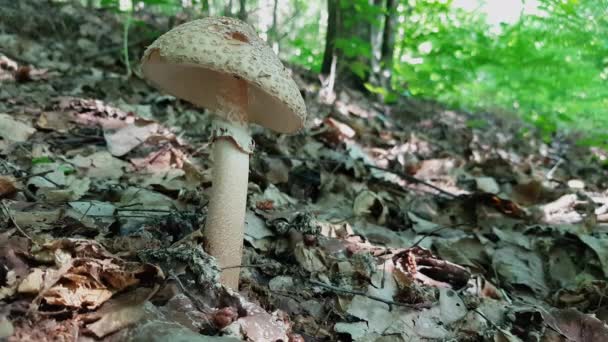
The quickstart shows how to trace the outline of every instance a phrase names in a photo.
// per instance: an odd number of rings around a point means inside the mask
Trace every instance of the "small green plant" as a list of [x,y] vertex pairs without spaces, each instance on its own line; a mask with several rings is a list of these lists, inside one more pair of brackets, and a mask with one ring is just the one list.
[[52,163],[54,162],[50,157],[46,156],[44,156],[40,157],[32,158],[32,165],[35,165]]

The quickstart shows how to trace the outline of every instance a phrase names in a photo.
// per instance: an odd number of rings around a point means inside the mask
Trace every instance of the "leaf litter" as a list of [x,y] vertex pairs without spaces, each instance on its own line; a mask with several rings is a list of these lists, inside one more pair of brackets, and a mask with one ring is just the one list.
[[[521,122],[501,116],[483,115],[484,129],[469,124],[481,117],[406,98],[390,109],[348,88],[340,88],[331,101],[318,95],[309,72],[292,67],[310,109],[306,133],[287,137],[254,128],[257,150],[251,164],[241,288],[238,293],[218,285],[219,268],[200,246],[201,236],[197,231],[205,219],[210,186],[209,114],[153,90],[137,77],[123,78],[117,47],[121,44],[121,24],[112,13],[93,14],[77,5],[44,5],[52,16],[30,21],[16,33],[14,24],[25,12],[37,13],[30,1],[18,2],[2,24],[0,68],[0,338],[15,341],[155,340],[228,341],[313,341],[326,340],[387,341],[476,340],[509,341],[545,340],[601,341],[607,339],[608,205],[606,169],[596,161],[599,151],[577,146],[564,137],[548,144]],[[151,40],[142,27],[133,32],[132,56],[138,56]]]

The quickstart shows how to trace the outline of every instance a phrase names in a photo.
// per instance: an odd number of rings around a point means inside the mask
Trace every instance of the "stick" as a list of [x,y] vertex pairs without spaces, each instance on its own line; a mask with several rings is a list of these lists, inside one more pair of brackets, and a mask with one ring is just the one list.
[[430,307],[430,303],[412,304],[402,303],[384,299],[373,295],[370,295],[361,291],[349,290],[344,289],[313,280],[308,280],[311,284],[319,286],[326,288],[335,292],[339,292],[354,295],[358,295],[366,297],[373,300],[387,304],[390,309],[393,305],[398,306],[407,307],[415,309],[420,309]]
[[[453,198],[457,198],[458,196],[442,189],[423,180],[418,179],[403,172],[391,170],[373,165],[367,164],[363,164],[369,168],[382,171],[393,174],[407,181],[424,185],[446,196]],[[336,160],[328,159],[320,160],[322,159],[306,158],[289,156],[285,156],[273,154],[266,154],[268,157],[275,158],[291,160],[308,161],[315,161],[321,163],[325,163],[340,164],[343,162]]]
[[6,213],[10,220],[18,231],[26,238],[31,242],[33,242],[33,240],[18,224],[12,215],[9,209],[4,201],[1,201],[1,204]]

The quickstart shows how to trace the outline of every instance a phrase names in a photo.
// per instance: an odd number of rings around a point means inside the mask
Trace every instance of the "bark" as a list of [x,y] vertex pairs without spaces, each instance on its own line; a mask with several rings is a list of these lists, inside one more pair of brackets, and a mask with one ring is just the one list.
[[[381,63],[381,50],[383,31],[383,27],[381,24],[384,18],[384,15],[379,15],[377,19],[378,25],[372,25],[371,30],[371,49],[372,47],[371,63],[372,71],[370,75],[370,81],[372,84],[377,86],[380,85]],[[384,8],[384,4],[385,0],[374,0],[374,5],[380,8]]]
[[381,56],[380,63],[381,67],[380,78],[380,85],[387,90],[392,90],[391,83],[394,54],[395,36],[395,32],[397,21],[396,4],[396,0],[386,0],[386,10],[384,26],[382,35]]
[[201,12],[206,15],[209,15],[210,13],[210,7],[209,0],[202,0],[201,3]]
[[245,21],[247,20],[246,1],[247,0],[239,0],[239,7],[238,18],[243,21]]
[[270,31],[270,40],[274,42],[278,40],[278,11],[278,0],[274,0],[273,6],[272,17],[273,15],[272,25]]
[[232,16],[232,14],[233,0],[229,0],[224,7],[224,11],[223,15],[226,16]]
[[[371,63],[372,52],[371,50],[366,53],[360,53],[354,56],[341,52],[338,54],[344,58],[338,60],[338,76],[341,81],[359,90],[366,91],[364,84],[369,81],[370,73],[372,64]],[[339,37],[346,39],[346,40],[356,38],[371,45],[371,33],[372,23],[361,17],[362,15],[357,13],[354,2],[349,1],[342,5],[341,10],[344,15],[340,23],[339,33]],[[348,17],[346,15],[351,13],[356,14]]]
[[323,75],[328,75],[332,70],[332,63],[337,62],[337,78],[340,82],[361,90],[365,91],[364,84],[369,81],[372,64],[371,65],[372,50],[363,53],[348,51],[348,47],[341,47],[335,43],[338,41],[351,42],[355,39],[365,42],[371,46],[371,32],[372,24],[369,20],[365,19],[363,13],[358,13],[352,0],[328,0],[328,17],[326,43],[321,71]]
[[338,37],[338,28],[340,24],[339,20],[340,8],[339,4],[339,0],[327,0],[328,8],[327,32],[326,36],[324,53],[322,65],[321,70],[322,74],[328,75],[331,71],[332,61],[335,56],[337,59],[337,53],[335,45],[336,40]]

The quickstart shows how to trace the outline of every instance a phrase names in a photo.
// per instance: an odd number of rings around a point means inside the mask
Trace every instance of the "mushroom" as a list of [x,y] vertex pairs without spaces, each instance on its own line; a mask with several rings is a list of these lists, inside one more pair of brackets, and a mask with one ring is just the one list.
[[224,17],[208,17],[183,24],[162,35],[147,48],[142,59],[143,76],[161,90],[195,105],[210,110],[213,114],[213,156],[214,164],[212,186],[209,208],[204,230],[204,249],[217,259],[222,271],[221,282],[228,287],[238,289],[244,230],[249,164],[249,155],[253,153],[254,143],[249,130],[249,124],[255,123],[280,133],[292,133],[302,129],[306,116],[306,108],[298,88],[288,71],[270,47],[258,37],[253,28],[240,20]]

